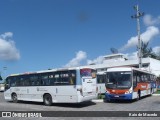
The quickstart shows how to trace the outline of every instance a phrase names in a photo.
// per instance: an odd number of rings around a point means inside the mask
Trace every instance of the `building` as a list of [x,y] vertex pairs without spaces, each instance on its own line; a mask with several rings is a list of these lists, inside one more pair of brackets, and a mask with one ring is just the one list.
[[[136,59],[130,60],[126,58],[124,54],[119,53],[117,54],[108,55],[104,56],[104,59],[102,64],[96,64],[92,63],[92,64],[88,66],[93,66],[91,67],[97,69],[98,72],[102,71],[106,71],[108,69],[106,68],[115,67],[128,66],[137,67],[137,69],[139,65],[138,63],[138,59]],[[152,73],[153,73],[157,76],[160,76],[160,61],[149,57],[147,58],[142,58],[142,67],[143,67],[142,69],[149,71]]]

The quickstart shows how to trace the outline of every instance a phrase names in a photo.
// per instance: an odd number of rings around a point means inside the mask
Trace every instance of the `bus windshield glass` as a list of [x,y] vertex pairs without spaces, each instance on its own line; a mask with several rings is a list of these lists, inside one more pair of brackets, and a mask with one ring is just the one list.
[[106,87],[109,88],[113,88],[122,89],[120,88],[124,89],[132,87],[131,86],[131,72],[108,72],[107,75]]
[[90,77],[95,78],[96,76],[96,70],[91,69],[87,68],[83,69],[80,70],[81,77]]
[[104,85],[105,81],[105,76],[107,75],[103,74],[101,75],[97,75],[97,83],[103,83]]

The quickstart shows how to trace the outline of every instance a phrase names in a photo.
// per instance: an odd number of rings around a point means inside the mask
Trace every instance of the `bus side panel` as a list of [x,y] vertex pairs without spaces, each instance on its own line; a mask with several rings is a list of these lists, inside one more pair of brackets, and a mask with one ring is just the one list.
[[46,88],[42,86],[31,86],[27,88],[27,99],[25,100],[32,101],[43,102],[43,97],[44,91],[45,93],[48,88],[48,85]]
[[136,94],[137,96],[139,91],[140,91],[140,95],[141,97],[144,96],[151,94],[151,84],[149,83],[137,83],[137,86],[134,88],[133,93],[133,95],[134,93],[133,98],[136,98]]
[[25,87],[12,87],[6,91],[5,90],[5,94],[6,96],[10,96],[11,100],[13,99],[11,97],[13,92],[14,93],[17,95],[18,100],[28,100],[27,97],[28,97],[27,94],[27,88]]
[[18,100],[33,101],[39,102],[43,102],[43,95],[45,94],[49,94],[53,97],[52,98],[53,103],[58,103],[56,102],[60,103],[75,102],[79,101],[77,99],[77,95],[76,91],[75,86],[35,86],[31,87],[27,87],[25,92],[24,89],[21,89],[21,94],[18,93],[20,92],[15,91],[15,89],[11,91],[14,92],[18,95]]
[[151,81],[151,83],[152,93],[156,92],[157,90],[157,85],[156,81]]
[[133,91],[132,95],[132,99],[137,99],[138,93]]
[[4,92],[4,96],[5,100],[11,101],[12,100],[11,96],[11,92],[10,91],[12,90],[8,89]]
[[[70,102],[68,103],[74,103],[78,101],[77,92],[76,85],[69,85],[67,86],[55,86],[55,92],[57,93],[53,94],[52,93],[53,98],[53,102],[66,103]],[[50,91],[50,92],[54,93],[51,91]]]

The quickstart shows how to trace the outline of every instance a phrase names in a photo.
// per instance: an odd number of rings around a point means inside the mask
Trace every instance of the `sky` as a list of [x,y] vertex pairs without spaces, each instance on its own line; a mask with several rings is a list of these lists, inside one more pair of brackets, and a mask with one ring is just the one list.
[[129,59],[135,59],[137,54],[137,26],[136,19],[132,19],[131,16],[137,14],[133,7],[133,6],[137,4],[139,5],[140,12],[145,12],[144,16],[140,18],[141,38],[144,42],[149,42],[149,46],[152,47],[154,52],[160,53],[160,1],[146,0],[81,0],[0,0],[0,71],[3,77],[12,74],[43,70],[51,68],[58,68],[85,65],[89,64],[93,62],[97,63],[101,63],[104,55],[111,54],[110,48],[116,48],[120,52],[125,54]]

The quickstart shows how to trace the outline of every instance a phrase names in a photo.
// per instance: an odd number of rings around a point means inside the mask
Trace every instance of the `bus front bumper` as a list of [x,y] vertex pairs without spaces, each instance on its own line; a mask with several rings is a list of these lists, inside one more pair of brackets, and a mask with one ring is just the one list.
[[131,100],[132,98],[132,93],[124,94],[116,95],[118,94],[113,94],[105,93],[105,99],[110,101],[111,100],[117,100],[115,99],[120,100]]

